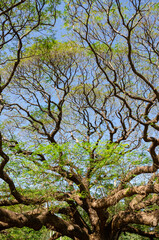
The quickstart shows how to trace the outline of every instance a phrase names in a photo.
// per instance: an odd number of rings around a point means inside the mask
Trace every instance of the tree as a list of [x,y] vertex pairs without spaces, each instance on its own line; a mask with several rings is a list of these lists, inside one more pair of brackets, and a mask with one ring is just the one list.
[[16,69],[20,62],[24,48],[24,46],[29,45],[34,38],[38,36],[41,37],[44,30],[51,30],[54,25],[56,21],[57,13],[56,7],[59,1],[53,1],[48,2],[44,0],[36,0],[31,2],[27,0],[16,1],[18,0],[13,1],[7,0],[9,1],[1,1],[0,6],[0,21],[1,25],[0,36],[0,50],[1,48],[0,65],[2,69],[8,62],[12,62],[12,70],[10,71],[10,75],[4,76],[0,75],[0,84],[1,82],[0,91],[0,98],[1,108],[3,108],[2,92],[8,85],[11,81]]
[[[1,185],[0,218],[0,231],[15,227],[21,228],[26,227],[39,231],[43,226],[55,232],[50,239],[57,239],[61,236],[65,236],[75,240],[82,239],[89,240],[130,239],[131,233],[142,236],[142,239],[154,239],[159,237],[158,232],[159,210],[159,177],[158,173],[159,163],[158,147],[159,143],[158,135],[159,125],[158,101],[159,97],[157,73],[158,69],[158,34],[157,23],[158,4],[150,2],[132,1],[127,2],[115,1],[71,1],[66,5],[68,17],[65,24],[72,27],[72,41],[61,43],[50,39],[39,39],[30,46],[26,46],[23,53],[23,57],[16,68],[12,77],[3,89],[4,99],[2,103],[2,123],[1,128],[0,155],[2,160],[0,168]],[[13,69],[13,63],[8,63],[2,70],[2,76],[11,76]],[[127,7],[132,7],[130,12]]]

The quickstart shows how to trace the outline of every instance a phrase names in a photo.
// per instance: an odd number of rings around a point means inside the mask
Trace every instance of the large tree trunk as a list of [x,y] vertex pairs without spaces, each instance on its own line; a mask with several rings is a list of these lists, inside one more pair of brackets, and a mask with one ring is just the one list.
[[112,222],[110,222],[108,226],[105,228],[104,232],[104,236],[103,240],[118,240],[120,235],[121,231],[117,229],[112,229]]
[[119,233],[113,234],[111,232],[107,232],[105,235],[101,236],[101,234],[92,234],[89,239],[92,240],[118,240],[120,235]]
[[111,224],[110,224],[105,228],[104,232],[100,233],[95,233],[91,235],[89,239],[92,240],[118,240],[121,232],[122,231],[118,230],[113,231],[111,228]]

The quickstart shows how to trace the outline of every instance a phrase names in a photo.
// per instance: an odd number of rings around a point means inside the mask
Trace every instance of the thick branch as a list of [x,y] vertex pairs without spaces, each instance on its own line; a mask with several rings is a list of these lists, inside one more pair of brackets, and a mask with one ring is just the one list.
[[153,231],[149,232],[145,232],[142,230],[129,226],[126,227],[122,229],[124,232],[134,233],[144,237],[149,237],[151,239],[155,238],[159,238],[159,234],[157,232]]
[[106,208],[110,206],[112,206],[119,202],[122,199],[126,197],[129,197],[135,195],[135,194],[146,195],[150,193],[159,193],[159,184],[153,184],[151,185],[143,186],[128,188],[118,191],[117,193],[112,196],[105,198],[100,199],[98,200],[94,200],[92,204],[93,208]]
[[126,211],[122,211],[115,215],[112,222],[112,226],[118,228],[118,229],[122,226],[132,223],[137,224],[144,224],[149,226],[156,227],[158,225],[159,219],[159,210],[154,210],[156,211],[144,212],[138,212],[140,213]]

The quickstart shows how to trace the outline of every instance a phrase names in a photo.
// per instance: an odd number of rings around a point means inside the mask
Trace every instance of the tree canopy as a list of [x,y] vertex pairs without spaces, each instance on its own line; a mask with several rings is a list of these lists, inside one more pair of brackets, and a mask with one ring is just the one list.
[[[74,0],[66,1],[64,13],[60,13],[59,9],[63,9],[64,2],[47,0],[19,1],[10,1],[0,3],[1,38],[0,43],[1,50],[0,63],[1,72],[0,99],[1,122],[0,129],[0,155],[1,159],[0,168],[0,239],[11,237],[18,240],[20,234],[23,239],[41,239],[65,239],[82,240],[159,239],[159,171],[159,141],[158,137],[159,125],[159,109],[158,104],[159,98],[158,63],[159,59],[158,44],[159,40],[158,27],[158,16],[159,4],[155,1],[131,0],[127,1],[111,0],[84,1]],[[61,41],[55,39],[54,34],[57,17],[62,17],[67,34]]]

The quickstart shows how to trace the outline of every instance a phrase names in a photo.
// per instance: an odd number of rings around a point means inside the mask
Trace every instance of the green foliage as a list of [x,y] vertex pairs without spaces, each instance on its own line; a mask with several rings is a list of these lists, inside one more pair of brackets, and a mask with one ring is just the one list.
[[[60,42],[51,37],[40,37],[35,39],[33,44],[27,48],[26,48],[24,53],[26,57],[28,57],[34,55],[34,57],[39,56],[40,56],[41,60],[51,59],[52,57],[56,57],[58,61],[63,58],[67,59],[67,57],[70,57],[73,53],[74,57],[76,52],[76,55],[79,51],[80,52],[78,47],[75,43],[70,41],[64,42]],[[59,56],[59,60],[58,58]]]
[[48,240],[49,238],[49,230],[44,227],[40,230],[39,231],[35,231],[29,228],[25,227],[21,228],[23,229],[15,228],[3,231],[2,232],[0,235],[0,240],[30,240]]
[[[93,143],[79,141],[78,143],[74,143],[68,142],[64,144],[39,144],[37,148],[33,145],[28,146],[28,152],[31,151],[31,155],[26,157],[21,153],[15,155],[14,159],[7,165],[6,170],[12,174],[17,180],[17,182],[23,183],[23,189],[19,189],[19,191],[29,197],[40,197],[52,199],[55,192],[60,189],[67,189],[67,184],[63,184],[64,179],[51,171],[51,167],[58,166],[67,172],[72,167],[76,173],[85,176],[87,167],[88,169],[91,165],[92,170],[90,176],[90,186],[92,194],[100,192],[102,187],[106,195],[114,186],[114,181],[119,182],[121,177],[124,177],[131,167],[133,168],[134,164],[143,164],[143,160],[135,160],[137,155],[128,154],[125,158],[125,149],[128,145],[114,144],[107,142],[99,142],[98,146]],[[24,147],[26,143],[24,143],[13,148],[14,153],[15,153]],[[46,160],[41,162],[38,161],[40,153],[44,155]],[[91,154],[94,149],[95,158],[91,158]],[[146,155],[145,157],[145,162],[146,164],[149,160]],[[12,156],[12,150],[9,155]],[[50,189],[52,193],[50,196]],[[28,189],[28,183],[30,184]]]
[[141,236],[134,234],[126,233],[122,233],[120,237],[119,236],[119,240],[149,240],[149,238]]

